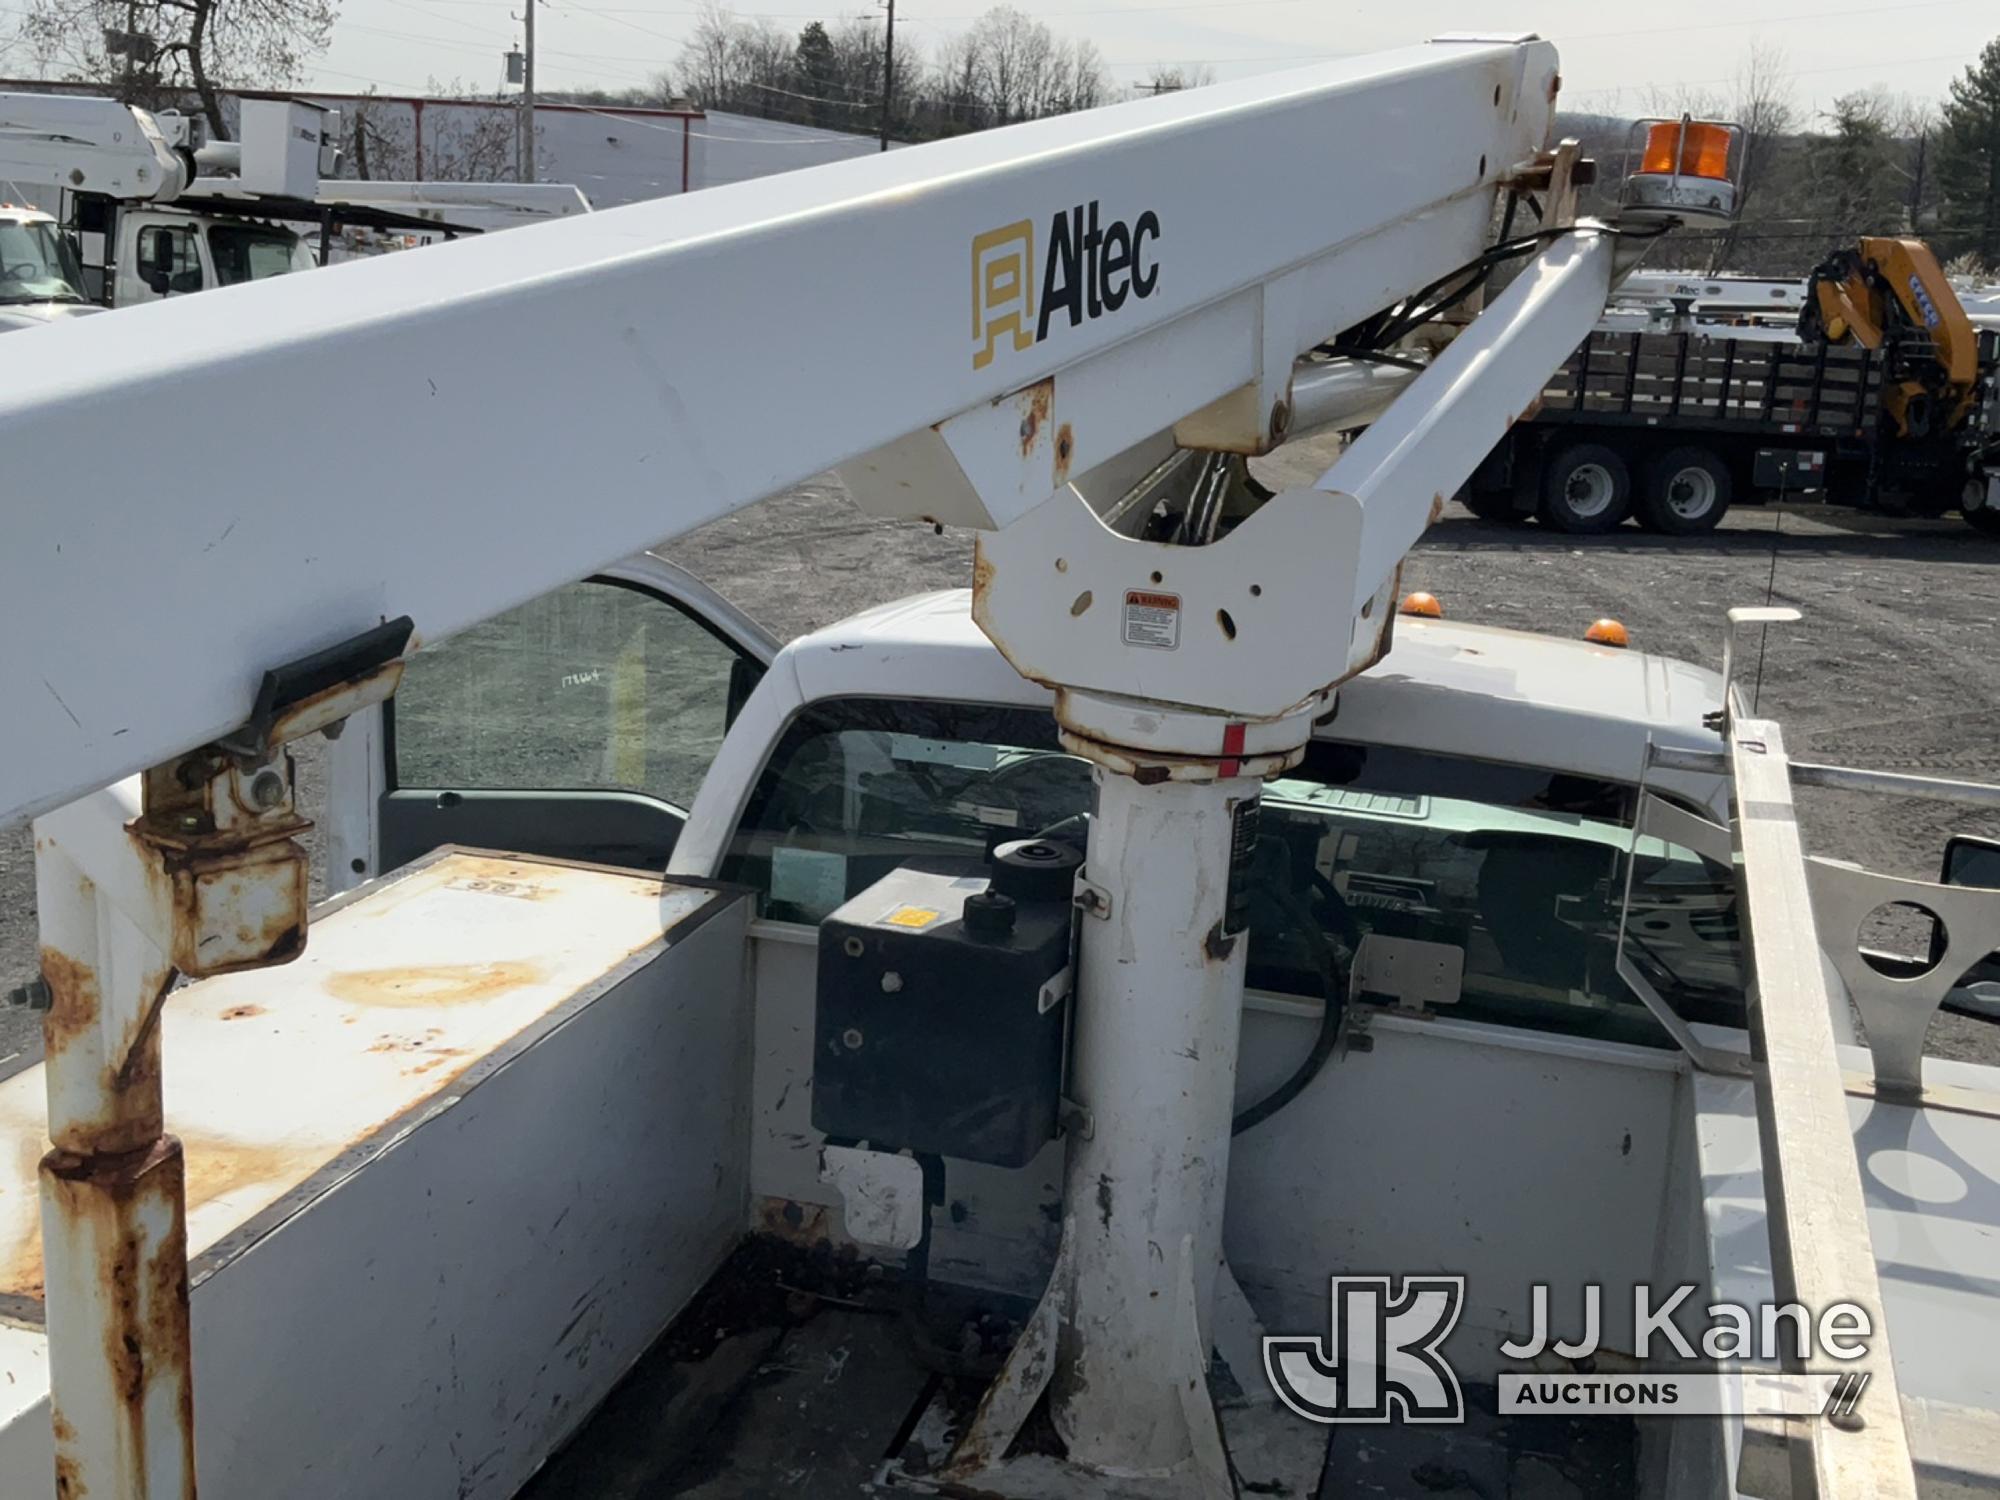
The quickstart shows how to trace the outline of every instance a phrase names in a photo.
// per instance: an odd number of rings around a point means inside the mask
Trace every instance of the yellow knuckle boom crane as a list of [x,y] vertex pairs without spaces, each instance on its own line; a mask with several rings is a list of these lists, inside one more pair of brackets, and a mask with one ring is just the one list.
[[1811,272],[1799,334],[1806,342],[1852,343],[1887,354],[1883,410],[1902,437],[1918,439],[1957,430],[1972,412],[1978,377],[1978,335],[1932,250],[1924,242],[1909,238],[1862,237],[1854,247],[1839,250]]

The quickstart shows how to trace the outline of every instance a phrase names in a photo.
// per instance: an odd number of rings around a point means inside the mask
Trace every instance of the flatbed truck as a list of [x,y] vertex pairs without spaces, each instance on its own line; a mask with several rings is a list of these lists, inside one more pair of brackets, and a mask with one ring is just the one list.
[[1964,427],[1918,439],[1898,435],[1883,413],[1884,354],[1853,345],[1805,344],[1786,330],[1643,332],[1594,329],[1551,377],[1539,399],[1485,459],[1461,497],[1476,516],[1499,520],[1536,520],[1572,534],[1610,531],[1629,518],[1650,530],[1684,536],[1712,531],[1732,505],[1796,496],[1894,514],[1936,516],[1958,509],[1980,530],[1992,530],[1989,488],[2000,485],[2000,430],[1994,422],[1995,371],[2000,365],[2000,334],[1981,333],[1979,413]]

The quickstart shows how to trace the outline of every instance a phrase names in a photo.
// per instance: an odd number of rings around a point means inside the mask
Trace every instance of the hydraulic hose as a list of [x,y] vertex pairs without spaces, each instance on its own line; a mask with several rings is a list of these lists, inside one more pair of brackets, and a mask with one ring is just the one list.
[[1319,1027],[1310,1050],[1291,1075],[1267,1096],[1238,1113],[1232,1121],[1232,1138],[1251,1130],[1287,1106],[1315,1080],[1337,1043],[1345,1013],[1345,994],[1349,965],[1342,962],[1333,943],[1321,931],[1309,911],[1289,893],[1272,892],[1317,950],[1323,979],[1324,998]]

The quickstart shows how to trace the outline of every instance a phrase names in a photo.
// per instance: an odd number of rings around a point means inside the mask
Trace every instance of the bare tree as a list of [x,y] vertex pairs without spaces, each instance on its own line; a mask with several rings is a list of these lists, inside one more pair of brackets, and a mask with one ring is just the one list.
[[979,53],[970,35],[958,34],[947,39],[940,47],[926,90],[932,114],[933,134],[950,135],[982,128],[980,83],[981,66]]
[[303,62],[328,46],[339,0],[29,0],[19,34],[41,69],[60,72],[65,80],[110,86],[127,102],[159,108],[191,90],[214,138],[226,139],[229,133],[220,95],[227,88],[291,84],[299,78]]
[[966,53],[954,58],[955,69],[969,66],[969,77],[983,124],[995,125],[1093,107],[1110,95],[1101,55],[1089,41],[1060,42],[1045,24],[1008,5],[988,10],[964,37]]
[[1896,112],[1894,99],[1876,92],[1856,91],[1835,99],[1829,119],[1829,130],[1810,141],[1807,159],[1815,226],[1822,244],[1846,245],[1863,235],[1890,233],[1900,226],[1903,210],[1902,184],[1898,170],[1899,146],[1891,131]]
[[[425,160],[427,181],[506,182],[519,177],[515,111],[509,106],[494,107],[467,100],[467,108],[445,110],[435,125]],[[545,169],[547,163],[537,162],[538,168]]]
[[413,177],[414,144],[399,127],[393,112],[377,99],[378,90],[372,84],[362,97],[341,113],[341,155],[343,168],[360,180],[406,180]]
[[1938,112],[1932,102],[1912,95],[1878,89],[1869,91],[1872,116],[1880,122],[1891,144],[1885,155],[1886,192],[1892,192],[1900,208],[1896,221],[1888,226],[1917,233],[1926,201],[1936,198],[1935,174],[1931,169],[1930,154],[1938,124]]
[[[875,26],[860,17],[832,25],[814,21],[792,35],[769,22],[741,18],[707,0],[674,68],[678,90],[705,107],[851,130],[876,123],[882,94],[883,40]],[[1112,94],[1103,59],[1091,42],[1058,38],[1045,24],[1004,5],[984,13],[967,32],[944,40],[928,69],[914,46],[898,47],[894,88],[897,133],[918,140],[1097,106]]]
[[428,126],[420,143],[416,137],[420,117],[404,100],[381,100],[373,89],[341,112],[343,170],[362,180],[392,181],[505,182],[517,177],[516,142],[517,114],[511,101],[497,101],[456,81],[447,84],[432,78],[426,89],[427,98],[451,102],[425,111],[421,121]]
[[1649,86],[1639,93],[1645,115],[1663,118],[1676,118],[1686,115],[1699,119],[1719,120],[1726,117],[1729,111],[1728,98],[1720,92],[1698,86],[1685,84],[1670,86]]
[[977,58],[981,101],[996,126],[1026,117],[1031,78],[1041,70],[1053,41],[1047,29],[1009,5],[988,10],[973,26],[968,36]]
[[1068,113],[1094,108],[1107,101],[1110,89],[1102,56],[1094,44],[1083,38],[1058,46],[1052,67],[1056,86],[1044,91],[1042,114]]
[[1214,69],[1206,63],[1186,65],[1154,64],[1145,82],[1134,87],[1134,93],[1155,95],[1206,86],[1217,81]]
[[674,76],[678,89],[695,102],[705,107],[718,107],[735,92],[733,39],[738,23],[726,9],[710,0],[702,0],[695,26],[681,50],[674,69]]
[[782,102],[783,94],[793,92],[796,39],[767,17],[751,22],[739,22],[733,38],[732,69],[741,86],[733,107],[741,111],[797,118],[799,112]]
[[1716,239],[1708,269],[1711,275],[1727,270],[1740,245],[1740,220],[1771,174],[1783,143],[1797,122],[1786,52],[1777,44],[1753,41],[1745,60],[1737,72],[1729,115],[1742,129],[1737,200],[1738,220]]

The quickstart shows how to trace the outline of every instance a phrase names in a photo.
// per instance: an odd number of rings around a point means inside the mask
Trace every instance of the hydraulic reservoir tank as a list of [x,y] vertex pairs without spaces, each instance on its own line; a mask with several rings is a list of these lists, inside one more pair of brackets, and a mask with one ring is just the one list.
[[1026,839],[998,847],[990,863],[927,861],[902,866],[837,909],[820,926],[812,1124],[830,1137],[890,1151],[905,1149],[1009,1167],[1025,1166],[1056,1132],[1067,1021],[1073,914],[1072,884],[1082,856],[1067,844]]

